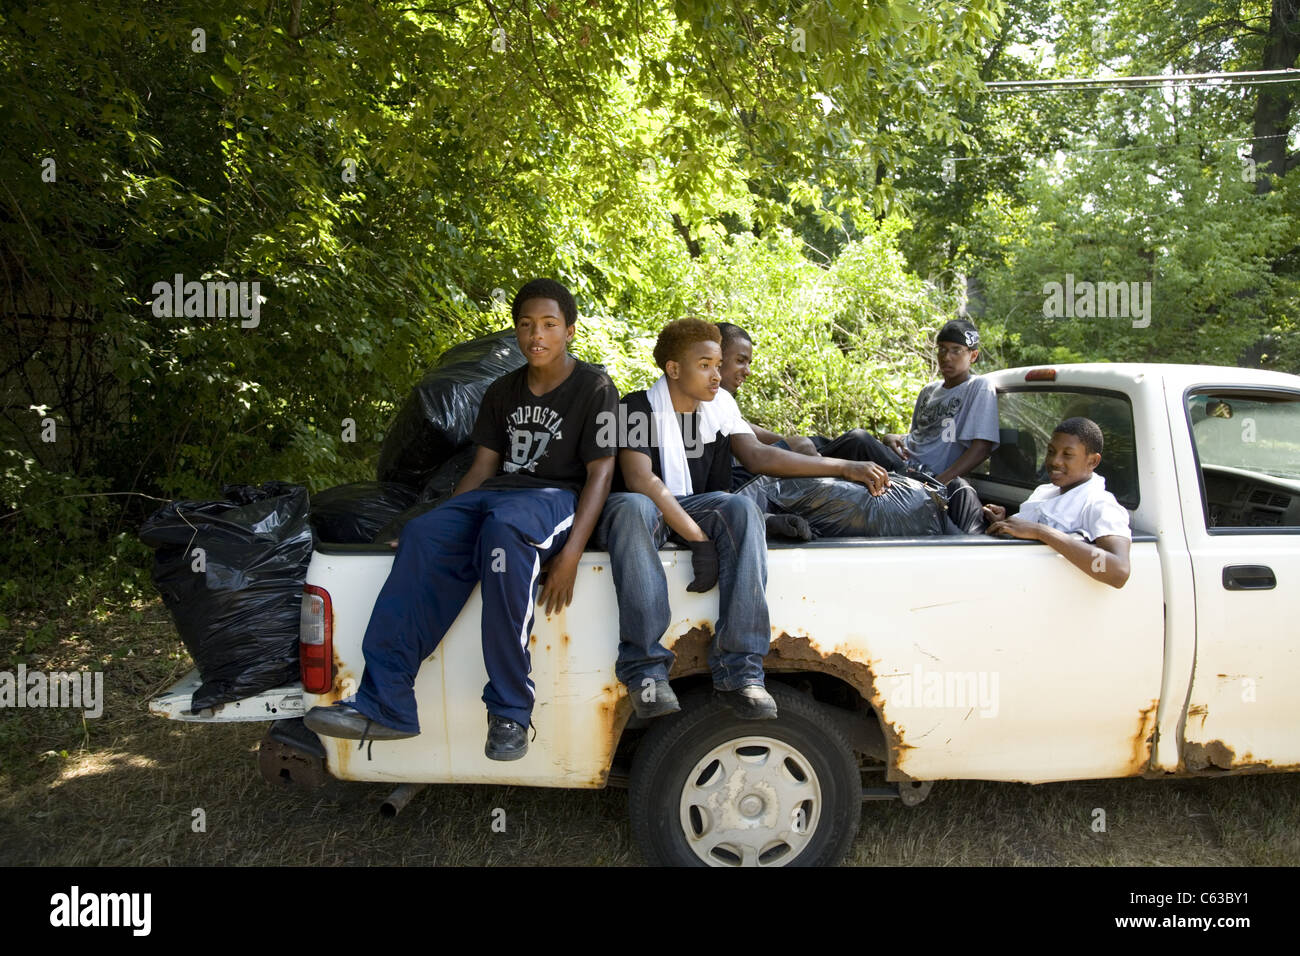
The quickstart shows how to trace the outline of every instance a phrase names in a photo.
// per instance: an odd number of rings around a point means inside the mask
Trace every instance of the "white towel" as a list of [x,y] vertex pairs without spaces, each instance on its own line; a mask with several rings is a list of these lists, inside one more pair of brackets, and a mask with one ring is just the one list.
[[[663,483],[675,497],[694,494],[681,427],[672,403],[666,376],[661,375],[648,392],[659,449]],[[708,402],[700,402],[697,408],[699,433],[697,439],[701,445],[711,443],[719,435],[752,434],[752,430],[744,420],[734,399],[725,389],[719,389],[715,398]]]

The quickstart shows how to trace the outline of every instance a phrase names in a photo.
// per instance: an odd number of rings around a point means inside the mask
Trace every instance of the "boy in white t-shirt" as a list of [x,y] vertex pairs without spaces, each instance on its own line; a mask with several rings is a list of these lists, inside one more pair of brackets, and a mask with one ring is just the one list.
[[983,509],[991,523],[986,532],[1044,542],[1090,576],[1117,589],[1123,587],[1130,574],[1129,558],[1131,539],[1128,512],[1105,487],[1105,479],[1093,472],[1100,462],[1103,441],[1100,429],[1091,419],[1076,417],[1060,422],[1050,439],[1044,462],[1051,483],[1038,486],[1013,517],[1007,517],[1004,507],[988,504]]

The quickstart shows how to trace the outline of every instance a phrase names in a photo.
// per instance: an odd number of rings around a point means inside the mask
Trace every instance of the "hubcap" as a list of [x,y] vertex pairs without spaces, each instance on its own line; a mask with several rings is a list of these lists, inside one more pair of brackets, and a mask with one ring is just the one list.
[[720,744],[699,760],[686,777],[680,800],[680,821],[688,844],[699,859],[712,866],[758,866],[783,865],[793,860],[808,844],[819,825],[822,802],[821,786],[809,760],[785,741],[763,736],[746,736]]

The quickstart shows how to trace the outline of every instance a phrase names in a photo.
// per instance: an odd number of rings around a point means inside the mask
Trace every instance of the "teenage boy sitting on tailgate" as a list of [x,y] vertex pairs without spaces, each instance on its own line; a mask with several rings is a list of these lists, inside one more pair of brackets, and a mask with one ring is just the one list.
[[728,392],[720,390],[721,335],[713,324],[690,318],[669,323],[659,334],[653,357],[664,373],[649,390],[632,392],[623,398],[619,412],[619,468],[627,493],[612,493],[596,529],[596,546],[611,553],[611,569],[619,604],[620,641],[615,675],[625,684],[638,717],[657,717],[681,709],[667,679],[674,655],[659,643],[672,621],[666,579],[658,551],[670,528],[691,548],[694,579],[687,590],[701,592],[720,586],[719,614],[709,658],[715,692],[741,717],[755,720],[777,716],[776,703],[765,689],[763,663],[771,638],[766,596],[765,516],[750,498],[729,493],[732,454],[755,473],[785,476],[833,476],[861,482],[880,495],[890,483],[886,471],[873,463],[804,456],[759,443]]
[[363,643],[365,667],[355,700],[311,709],[304,722],[318,734],[349,739],[391,740],[416,736],[420,731],[413,685],[422,661],[431,655],[479,582],[482,586],[482,644],[489,681],[482,696],[488,711],[487,757],[511,761],[525,756],[534,695],[528,644],[542,567],[548,574],[540,598],[549,614],[570,604],[579,560],[606,499],[614,469],[615,444],[603,447],[597,439],[600,416],[617,411],[617,389],[602,371],[571,356],[566,349],[575,332],[576,306],[568,289],[553,280],[536,279],[522,287],[511,305],[517,339],[528,364],[493,381],[486,392],[470,439],[478,446],[472,465],[447,502],[405,525],[391,571],[375,604]]
[[1049,441],[1044,462],[1050,483],[1038,486],[1013,517],[1008,517],[1004,508],[990,503],[983,508],[991,523],[986,532],[1044,542],[1094,579],[1121,589],[1130,575],[1129,559],[1131,539],[1128,512],[1105,487],[1105,479],[1093,472],[1101,460],[1103,440],[1101,430],[1090,418],[1074,417],[1059,423]]
[[[925,466],[943,485],[970,472],[987,458],[998,445],[999,433],[996,392],[984,378],[969,371],[978,356],[979,335],[974,325],[966,320],[952,320],[939,331],[936,344],[942,380],[926,385],[917,398],[909,435],[885,435],[881,441],[859,428],[831,440],[823,437],[781,436],[757,426],[751,426],[759,441],[807,455],[826,455],[876,463],[891,471],[902,472],[915,465]],[[723,338],[723,387],[734,395],[750,373],[753,344],[747,332],[731,323],[719,323]],[[734,477],[737,486],[753,476],[738,467]]]

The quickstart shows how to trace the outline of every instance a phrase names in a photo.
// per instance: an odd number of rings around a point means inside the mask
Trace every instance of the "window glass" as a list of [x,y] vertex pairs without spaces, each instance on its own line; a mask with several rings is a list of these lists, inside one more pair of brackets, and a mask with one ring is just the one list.
[[1102,460],[1096,472],[1106,479],[1107,488],[1126,508],[1135,509],[1139,502],[1135,440],[1131,405],[1127,397],[1117,393],[1072,389],[1013,389],[999,392],[1000,445],[986,462],[973,471],[973,475],[1015,486],[1031,489],[1047,481],[1043,463],[1046,447],[1055,426],[1069,417],[1086,417],[1097,423],[1103,434]]
[[1300,395],[1227,392],[1204,392],[1189,396],[1187,407],[1192,434],[1202,471],[1206,527],[1277,527],[1300,526]]

